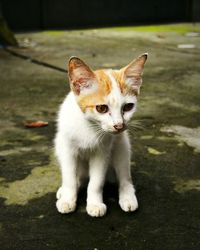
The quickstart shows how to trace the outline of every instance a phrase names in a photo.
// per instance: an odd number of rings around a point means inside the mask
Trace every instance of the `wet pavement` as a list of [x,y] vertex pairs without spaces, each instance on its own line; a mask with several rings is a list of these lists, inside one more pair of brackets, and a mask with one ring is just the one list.
[[[95,69],[100,68],[120,68],[142,53],[149,52],[149,58],[145,69],[137,114],[133,120],[137,121],[130,132],[133,147],[132,168],[132,173],[137,192],[139,207],[138,211],[128,214],[121,211],[117,199],[117,186],[113,184],[106,184],[104,192],[105,201],[108,206],[108,212],[106,216],[98,219],[89,217],[85,211],[86,189],[80,191],[77,210],[71,215],[62,215],[57,212],[55,206],[55,193],[60,183],[60,173],[53,154],[53,139],[55,132],[56,113],[60,104],[69,90],[66,73],[37,64],[12,55],[0,48],[0,198],[0,249],[69,249],[100,250],[113,249],[154,250],[167,249],[174,250],[178,249],[191,250],[200,249],[200,76],[200,25],[177,25],[142,27],[128,27],[86,30],[66,31],[51,31],[16,34],[17,39],[24,46],[19,49],[13,49],[17,54],[24,55],[60,68],[65,69],[69,57],[75,55],[83,59]],[[24,128],[25,120],[41,120],[50,122],[47,127],[31,129]],[[183,45],[194,45],[189,48]]]

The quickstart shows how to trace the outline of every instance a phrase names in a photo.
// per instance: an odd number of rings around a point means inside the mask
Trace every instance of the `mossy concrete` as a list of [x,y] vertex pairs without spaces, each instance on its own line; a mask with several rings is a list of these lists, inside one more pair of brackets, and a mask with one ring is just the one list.
[[[200,174],[199,132],[200,116],[200,36],[188,36],[187,32],[199,32],[199,25],[174,25],[147,27],[131,27],[89,30],[63,31],[51,31],[17,34],[16,36],[24,48],[16,49],[17,53],[25,54],[37,59],[65,69],[69,57],[75,55],[85,59],[94,69],[111,67],[118,68],[125,65],[135,57],[144,52],[149,52],[149,57],[144,74],[144,82],[139,99],[139,107],[130,130],[133,154],[132,161],[132,172],[139,202],[139,210],[130,214],[125,213],[119,209],[117,194],[117,186],[113,184],[106,184],[104,192],[105,201],[108,206],[108,213],[104,218],[98,219],[90,218],[85,211],[86,189],[80,191],[77,210],[73,214],[67,215],[61,215],[56,211],[55,202],[55,194],[60,182],[60,173],[53,154],[53,140],[56,128],[55,124],[58,107],[69,90],[66,74],[12,56],[3,50],[0,50],[0,157],[0,249],[102,249],[130,249],[137,250],[144,249],[157,250],[164,249],[177,250],[200,249],[200,206],[200,190],[199,186]],[[49,125],[43,128],[27,129],[24,125],[25,120],[41,120],[48,121]],[[177,44],[195,44],[195,49],[179,49]]]

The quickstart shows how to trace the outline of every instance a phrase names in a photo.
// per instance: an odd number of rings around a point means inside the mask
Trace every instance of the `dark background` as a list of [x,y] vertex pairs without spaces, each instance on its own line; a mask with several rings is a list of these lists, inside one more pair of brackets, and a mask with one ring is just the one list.
[[12,30],[26,30],[64,28],[70,28],[81,27],[119,25],[132,24],[153,23],[176,22],[192,22],[200,20],[200,0],[116,0],[67,0],[2,0],[0,1],[3,14]]

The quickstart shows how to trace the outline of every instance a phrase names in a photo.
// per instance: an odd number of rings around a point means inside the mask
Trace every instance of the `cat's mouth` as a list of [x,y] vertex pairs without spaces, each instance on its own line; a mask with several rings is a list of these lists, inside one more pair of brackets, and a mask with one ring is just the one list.
[[114,134],[119,134],[125,131],[126,129],[125,127],[124,129],[118,130],[111,132]]
[[112,134],[116,135],[121,133],[125,131],[127,129],[127,125],[125,124],[122,125],[124,126],[112,126],[114,125],[107,126],[103,125],[101,128],[104,133],[107,134]]

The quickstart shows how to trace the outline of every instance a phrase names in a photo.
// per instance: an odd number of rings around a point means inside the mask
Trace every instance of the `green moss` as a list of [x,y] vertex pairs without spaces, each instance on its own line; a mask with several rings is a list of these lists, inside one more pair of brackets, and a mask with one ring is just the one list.
[[[143,32],[174,32],[179,33],[196,32],[200,32],[200,24],[198,23],[194,24],[188,23],[183,23],[179,24],[172,24],[154,25],[134,26],[120,26],[104,28],[88,29],[81,29],[81,31],[82,33],[86,31],[100,31],[98,30],[104,31],[104,30],[124,32],[130,31]],[[50,30],[48,31],[44,31],[43,34],[52,35],[62,35],[67,31],[61,30]]]
[[59,184],[59,171],[55,165],[45,165],[47,166],[42,166],[34,168],[31,172],[31,174],[26,177],[26,178],[12,182],[7,182],[5,179],[1,178],[0,194],[0,198],[1,197],[5,199],[5,204],[8,205],[26,205],[30,200],[41,197],[51,192],[55,192]]
[[188,191],[195,190],[200,191],[200,181],[199,179],[193,180],[185,180],[179,179],[181,180],[177,180],[173,183],[175,184],[174,189],[175,191],[179,193],[183,193]]
[[54,35],[61,35],[65,33],[65,31],[59,30],[51,30],[47,31],[44,31],[43,34]]
[[109,28],[109,30],[122,31],[129,31],[146,32],[175,32],[179,33],[196,32],[200,32],[200,25],[198,24],[195,25],[191,24],[172,24],[170,25],[155,25],[137,26],[130,26]]

